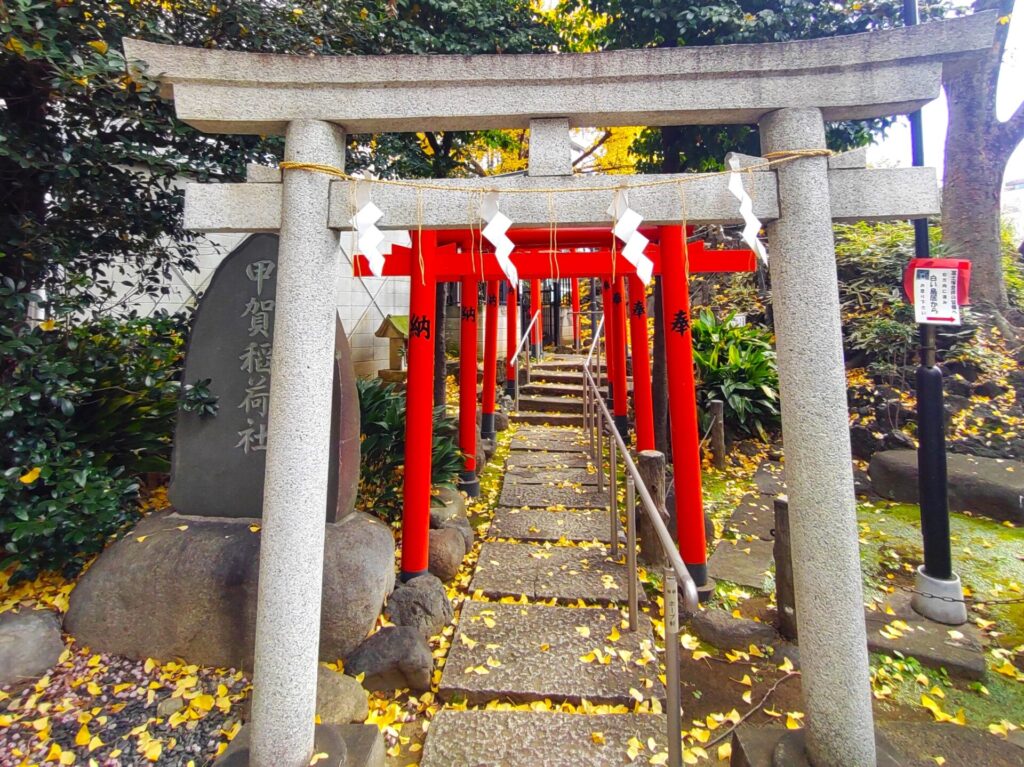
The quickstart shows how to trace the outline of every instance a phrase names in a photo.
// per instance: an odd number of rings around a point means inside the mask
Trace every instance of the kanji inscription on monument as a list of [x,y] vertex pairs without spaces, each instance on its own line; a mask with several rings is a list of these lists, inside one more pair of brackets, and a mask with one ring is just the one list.
[[[257,234],[250,237],[221,262],[198,306],[187,352],[183,380],[188,385],[208,378],[211,393],[217,397],[218,411],[213,417],[180,411],[174,440],[170,500],[179,513],[226,517],[261,517],[267,444],[270,432],[269,411],[276,289],[278,237],[274,235]],[[337,329],[332,424],[330,489],[327,512],[328,521],[338,519],[352,509],[358,475],[358,402],[345,335],[338,322]]]

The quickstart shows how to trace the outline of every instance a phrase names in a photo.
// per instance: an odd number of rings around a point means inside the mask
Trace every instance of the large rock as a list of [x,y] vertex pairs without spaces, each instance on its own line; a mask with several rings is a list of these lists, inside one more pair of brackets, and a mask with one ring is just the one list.
[[494,419],[495,431],[499,433],[506,431],[509,427],[509,415],[503,410],[496,410],[494,414]]
[[[947,453],[947,463],[949,508],[956,511],[969,511],[998,520],[1024,523],[1024,505],[1021,500],[1024,495],[1024,462]],[[877,453],[873,456],[869,470],[872,483],[877,494],[895,501],[917,503],[918,497],[917,452],[912,450],[894,450]]]
[[47,610],[22,610],[18,612],[0,613],[0,687],[23,684],[34,681],[42,676],[57,663],[65,648],[61,635],[60,625],[55,613]]
[[752,620],[733,617],[722,609],[704,609],[696,613],[690,620],[690,627],[701,640],[720,649],[746,649],[751,645],[768,645],[778,640],[778,635],[772,626]]
[[429,544],[428,571],[446,583],[453,580],[459,569],[467,550],[464,535],[457,529],[450,526],[429,531]]
[[436,515],[439,520],[457,519],[459,516],[466,518],[466,500],[464,495],[457,489],[445,486],[441,486],[432,489],[431,510],[432,519]]
[[354,675],[365,674],[361,684],[368,690],[391,690],[408,688],[414,691],[424,691],[430,689],[433,661],[431,650],[419,629],[407,626],[389,626],[382,629],[368,638],[344,660],[347,673]]
[[[258,571],[261,535],[255,520],[203,518],[164,513],[147,517],[127,536],[107,549],[81,579],[72,594],[64,628],[80,642],[100,651],[136,658],[184,659],[193,664],[252,669]],[[394,585],[394,541],[389,528],[366,514],[354,513],[340,522],[326,525],[320,657],[332,661],[351,652],[372,629],[383,604]]]
[[407,626],[419,629],[426,639],[436,635],[453,620],[454,614],[453,609],[442,582],[435,575],[427,574],[412,579],[398,587],[389,598],[385,611],[390,621],[399,626]]
[[364,722],[368,715],[368,699],[367,692],[354,677],[337,672],[321,664],[318,668],[316,703],[316,712],[320,717],[322,722],[328,724],[345,724],[353,722]]

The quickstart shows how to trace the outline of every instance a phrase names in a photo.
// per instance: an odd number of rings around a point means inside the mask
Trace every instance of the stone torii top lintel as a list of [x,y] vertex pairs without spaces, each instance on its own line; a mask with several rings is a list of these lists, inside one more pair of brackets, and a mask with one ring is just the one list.
[[300,119],[325,120],[354,133],[523,128],[531,118],[569,116],[571,127],[755,123],[768,112],[791,107],[820,107],[826,121],[872,118],[913,111],[938,95],[943,61],[989,49],[996,17],[993,12],[924,25],[831,38],[778,43],[630,50],[576,54],[321,56],[292,56],[178,47],[125,39],[126,58],[148,62],[150,73],[159,77],[180,118],[204,132],[282,134],[289,122]]

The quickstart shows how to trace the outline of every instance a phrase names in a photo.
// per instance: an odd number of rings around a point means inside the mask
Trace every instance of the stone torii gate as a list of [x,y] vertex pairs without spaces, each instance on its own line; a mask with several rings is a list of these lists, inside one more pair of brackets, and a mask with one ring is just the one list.
[[[530,128],[530,170],[526,177],[431,181],[429,187],[375,186],[372,194],[388,228],[432,230],[467,226],[467,195],[497,189],[503,213],[520,226],[546,226],[554,216],[565,225],[608,226],[609,193],[606,179],[566,174],[570,126],[758,124],[764,153],[778,165],[749,173],[744,181],[756,216],[767,223],[776,331],[808,752],[816,767],[859,767],[876,764],[832,228],[833,220],[898,219],[931,216],[939,211],[936,177],[931,168],[865,169],[843,158],[825,159],[825,122],[909,113],[938,96],[943,63],[989,50],[995,15],[986,13],[925,25],[814,41],[556,55],[301,57],[185,48],[125,40],[127,59],[147,62],[180,118],[203,132],[284,134],[286,161],[344,168],[345,133]],[[326,495],[338,231],[351,228],[353,182],[298,168],[263,183],[188,185],[184,225],[205,232],[280,231],[276,331],[260,567],[250,762],[259,767],[301,767],[312,755]],[[741,223],[723,175],[692,176],[629,177],[630,205],[652,224]]]

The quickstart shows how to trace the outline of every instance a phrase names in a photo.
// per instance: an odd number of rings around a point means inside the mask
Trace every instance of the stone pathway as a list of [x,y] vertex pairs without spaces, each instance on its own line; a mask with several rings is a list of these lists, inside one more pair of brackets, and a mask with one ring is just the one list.
[[[629,750],[638,742],[662,751],[665,746],[665,719],[660,713],[665,695],[651,620],[641,613],[636,632],[628,632],[623,610],[627,587],[623,550],[613,558],[607,545],[611,532],[606,492],[598,493],[580,429],[521,424],[512,440],[502,492],[469,589],[472,596],[462,606],[458,627],[443,669],[438,692],[446,704],[429,725],[421,767],[471,767],[500,764],[504,767],[625,765],[630,762]],[[572,366],[560,361],[551,376],[564,377],[568,388]],[[516,710],[493,710],[501,704],[518,704]]]

